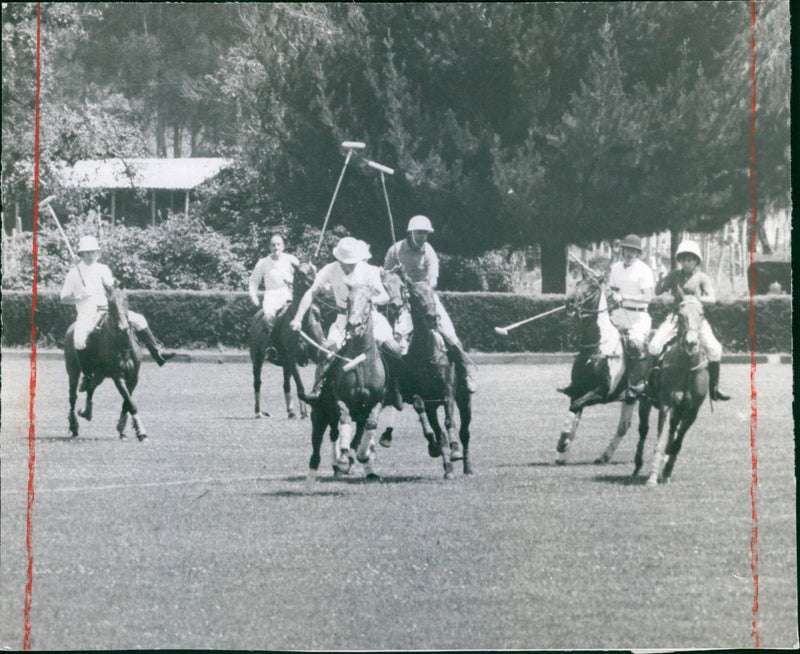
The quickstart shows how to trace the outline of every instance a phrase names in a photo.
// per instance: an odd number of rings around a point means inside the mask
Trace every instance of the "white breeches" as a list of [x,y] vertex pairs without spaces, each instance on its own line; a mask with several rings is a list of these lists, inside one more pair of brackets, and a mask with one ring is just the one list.
[[459,342],[458,338],[451,320],[440,300],[438,294],[435,297],[437,312],[439,317],[441,332],[450,340],[454,342]]
[[[382,343],[394,339],[392,329],[386,318],[376,310],[372,310],[373,335],[378,343]],[[341,348],[345,340],[346,332],[347,316],[344,314],[339,314],[329,329],[327,339],[332,345],[334,350]]]
[[292,299],[292,294],[288,287],[284,286],[279,288],[265,291],[263,298],[262,306],[265,316],[274,317],[283,306]]
[[[75,323],[74,332],[74,342],[76,350],[82,350],[86,348],[86,343],[89,335],[102,315],[102,311],[85,311],[78,313]],[[128,310],[128,320],[137,332],[148,328],[148,324],[144,316],[134,311]]]
[[[396,340],[400,344],[404,354],[407,350],[410,342],[413,331],[413,324],[411,316],[407,310],[402,309],[394,328],[394,335]],[[440,300],[437,294],[435,300],[440,329],[450,341],[460,343],[451,320]]]
[[[674,314],[670,314],[659,327],[650,341],[648,349],[649,353],[654,356],[658,356],[662,351],[666,343],[677,334],[677,316]],[[720,362],[722,353],[722,346],[715,337],[707,320],[703,319],[700,329],[698,331],[698,339],[709,361],[714,362]]]
[[628,337],[632,341],[642,350],[649,336],[652,324],[652,319],[649,312],[629,311],[622,308],[620,308],[611,313],[611,321],[618,327],[627,331]]

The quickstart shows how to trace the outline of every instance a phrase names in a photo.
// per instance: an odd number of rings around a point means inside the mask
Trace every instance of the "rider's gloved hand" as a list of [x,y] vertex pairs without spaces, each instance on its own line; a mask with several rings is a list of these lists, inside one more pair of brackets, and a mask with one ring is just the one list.
[[298,319],[295,319],[290,322],[290,328],[294,331],[300,331],[302,326],[302,321]]

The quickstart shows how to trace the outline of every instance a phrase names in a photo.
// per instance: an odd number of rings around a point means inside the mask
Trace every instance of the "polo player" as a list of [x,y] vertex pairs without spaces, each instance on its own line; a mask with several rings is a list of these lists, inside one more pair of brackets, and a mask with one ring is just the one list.
[[[350,289],[357,285],[367,285],[372,289],[373,299],[372,323],[374,336],[381,350],[385,354],[392,370],[400,357],[400,345],[395,341],[391,326],[385,317],[376,310],[374,306],[386,304],[390,299],[381,280],[380,268],[366,263],[371,257],[369,245],[363,241],[350,237],[343,237],[334,248],[333,253],[336,260],[321,268],[317,274],[313,283],[300,300],[296,314],[290,325],[296,332],[301,329],[303,318],[314,300],[329,288],[333,293],[339,312],[328,333],[326,347],[340,351],[345,342],[347,318],[346,314]],[[306,401],[313,402],[319,397],[325,377],[335,358],[331,356],[317,365],[314,388],[306,396]],[[396,374],[390,374],[390,400],[394,407],[402,411],[403,403],[399,390],[399,381]]]
[[[426,281],[433,290],[437,287],[439,271],[438,255],[428,241],[429,234],[434,232],[431,222],[426,216],[416,215],[408,222],[406,238],[394,244],[388,251],[385,257],[383,268],[388,271],[400,264],[412,282]],[[434,294],[438,318],[437,327],[454,361],[457,370],[469,392],[473,393],[477,390],[468,365],[468,360],[462,344],[455,331],[453,324],[438,295]],[[412,329],[410,316],[401,316],[394,330],[406,341]]]
[[[100,245],[94,236],[82,236],[79,242],[78,254],[82,260],[68,272],[60,294],[61,303],[74,305],[77,313],[74,329],[74,348],[79,351],[86,349],[88,337],[107,308],[107,300],[103,284],[111,286],[116,282],[109,268],[98,261],[100,254]],[[175,356],[175,352],[161,352],[144,316],[128,309],[128,320],[134,327],[137,336],[159,366]],[[88,375],[84,369],[84,377],[80,390],[87,391]]]

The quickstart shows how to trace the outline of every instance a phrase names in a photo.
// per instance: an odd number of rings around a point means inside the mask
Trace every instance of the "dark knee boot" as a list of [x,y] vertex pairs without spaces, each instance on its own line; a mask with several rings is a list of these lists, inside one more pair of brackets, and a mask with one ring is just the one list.
[[460,342],[451,340],[447,338],[444,333],[440,332],[443,337],[455,364],[456,368],[457,377],[461,379],[469,393],[473,393],[478,389],[472,377],[467,357]]
[[137,330],[137,336],[142,343],[147,349],[156,363],[161,366],[177,354],[173,352],[161,352],[152,331],[148,328]]
[[644,377],[646,364],[644,357],[644,353],[640,351],[638,347],[634,345],[629,345],[628,356],[628,365],[627,386],[625,394],[625,399],[638,399],[645,388],[645,382],[646,378]]
[[719,387],[720,371],[720,361],[708,362],[709,380],[709,393],[712,400],[717,401],[726,401],[730,399],[730,396],[722,391]]
[[265,346],[265,356],[268,361],[276,365],[280,365],[279,362],[278,352],[275,346],[275,340],[273,334],[276,322],[276,316],[267,316],[265,313],[264,318],[266,325],[266,334],[267,334]]
[[659,357],[648,353],[645,360],[643,375],[645,382],[645,394],[649,397],[651,401],[657,401],[659,392],[660,371],[658,363]]

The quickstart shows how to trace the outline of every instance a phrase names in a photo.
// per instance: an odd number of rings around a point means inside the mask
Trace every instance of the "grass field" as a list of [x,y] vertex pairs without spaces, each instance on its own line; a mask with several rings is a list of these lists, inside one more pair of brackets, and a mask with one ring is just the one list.
[[[327,442],[315,493],[306,494],[304,480],[310,453],[310,422],[286,419],[277,368],[268,369],[263,404],[273,417],[254,421],[248,364],[144,364],[137,397],[150,439],[120,442],[113,432],[120,400],[108,381],[97,392],[93,422],[82,421],[80,438],[67,440],[66,376],[61,361],[43,360],[37,370],[31,645],[35,649],[213,648],[218,649],[523,649],[746,648],[756,645],[751,635],[755,587],[751,570],[751,479],[749,366],[723,365],[723,383],[735,400],[705,408],[687,437],[671,483],[653,490],[630,478],[636,436],[633,428],[608,466],[593,466],[615,429],[619,405],[587,409],[566,467],[555,467],[555,445],[568,400],[553,390],[568,378],[568,365],[489,365],[480,367],[472,432],[473,476],[443,481],[440,459],[430,459],[411,406],[398,415],[392,449],[378,448],[381,484],[332,480]],[[758,406],[758,609],[755,617],[761,647],[797,647],[796,527],[791,365],[764,364],[757,371]],[[0,647],[21,649],[26,567],[25,524],[28,469],[28,361],[8,357],[2,368],[2,533],[0,552]]]

